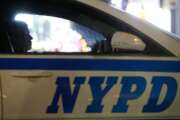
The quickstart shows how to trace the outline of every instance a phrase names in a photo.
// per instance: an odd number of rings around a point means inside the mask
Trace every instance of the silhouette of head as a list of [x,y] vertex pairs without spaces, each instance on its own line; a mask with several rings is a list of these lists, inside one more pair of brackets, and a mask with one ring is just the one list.
[[17,21],[13,21],[11,25],[10,26],[10,36],[12,44],[13,47],[15,52],[26,52],[31,49],[31,44],[32,44],[31,42],[32,38],[30,34],[29,35],[29,30],[26,23]]

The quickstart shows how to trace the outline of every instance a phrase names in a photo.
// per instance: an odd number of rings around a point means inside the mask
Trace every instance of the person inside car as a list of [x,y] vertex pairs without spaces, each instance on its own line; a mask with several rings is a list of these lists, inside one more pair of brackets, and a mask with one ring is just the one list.
[[27,51],[31,49],[32,41],[31,43],[32,38],[29,32],[29,30],[27,24],[23,22],[17,21],[13,21],[9,26],[9,38],[12,46],[15,53],[20,53],[29,52]]

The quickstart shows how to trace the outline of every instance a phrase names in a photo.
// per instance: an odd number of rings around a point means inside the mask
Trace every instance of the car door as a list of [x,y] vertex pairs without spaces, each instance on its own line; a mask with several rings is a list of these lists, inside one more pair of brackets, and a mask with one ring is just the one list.
[[[75,2],[49,2],[37,3],[32,1],[28,3],[25,2],[13,4],[9,14],[12,14],[14,22],[23,22],[27,24],[33,38],[30,51],[16,52],[16,49],[11,53],[0,56],[0,62],[2,89],[3,120],[24,120],[29,119],[38,120],[45,119],[49,120],[58,119],[82,119],[84,120],[91,119],[168,119],[179,118],[179,85],[180,71],[179,67],[180,63],[178,58],[165,48],[159,44],[155,42],[148,36],[125,23],[97,10]],[[118,35],[124,36],[125,40],[119,39]],[[9,33],[9,37],[13,40],[13,36]],[[16,48],[15,44],[12,43],[13,48]]]
[[40,111],[43,111],[42,104],[47,104],[48,100],[51,95],[49,95],[50,91],[53,93],[51,86],[47,86],[52,82],[53,82],[53,77],[49,71],[42,71],[44,70],[38,71],[34,70],[30,72],[29,70],[7,70],[2,72],[2,83],[4,87],[3,88],[3,93],[4,115],[4,119],[37,119],[46,118],[42,113],[41,115]]
[[[4,107],[3,105],[4,117],[6,119],[40,119],[47,118],[45,119],[56,118],[62,119],[69,118],[76,118],[89,119],[104,118],[108,119],[112,117],[123,118],[148,118],[154,118],[155,113],[160,119],[165,116],[169,118],[176,118],[178,113],[175,109],[178,109],[179,98],[177,85],[179,76],[178,69],[175,70],[172,66],[177,67],[173,64],[180,64],[175,60],[159,60],[161,59],[153,60],[148,59],[144,60],[139,58],[136,60],[132,60],[132,58],[122,58],[106,57],[102,59],[101,57],[86,57],[72,56],[55,58],[49,58],[49,57],[41,59],[41,63],[40,64],[38,58],[34,58],[29,61],[29,58],[20,58],[17,56],[14,58],[8,58],[9,63],[11,66],[7,65],[3,65],[9,70],[2,71],[3,101]],[[13,70],[12,66],[20,64],[24,67],[17,67]],[[168,65],[170,69],[165,69],[164,64]],[[32,65],[30,66],[26,66],[27,63]],[[104,85],[104,90],[100,87]],[[47,65],[47,61],[50,66],[49,68]]]

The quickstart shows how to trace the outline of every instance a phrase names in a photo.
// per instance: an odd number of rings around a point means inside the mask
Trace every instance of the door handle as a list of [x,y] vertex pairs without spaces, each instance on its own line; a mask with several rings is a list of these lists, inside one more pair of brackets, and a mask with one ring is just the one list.
[[18,78],[48,78],[52,76],[53,74],[49,72],[36,72],[30,73],[32,72],[28,72],[24,73],[22,72],[20,73],[13,73],[12,76]]

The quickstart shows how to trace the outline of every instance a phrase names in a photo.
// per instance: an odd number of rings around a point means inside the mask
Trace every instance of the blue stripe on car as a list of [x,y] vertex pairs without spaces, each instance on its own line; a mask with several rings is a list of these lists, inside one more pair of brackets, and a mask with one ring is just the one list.
[[70,59],[58,58],[54,59],[40,58],[1,58],[0,61],[0,69],[6,70],[10,69],[21,70],[47,70],[79,70],[98,71],[131,71],[156,72],[180,72],[180,61],[172,61],[148,60],[129,60],[101,59]]

